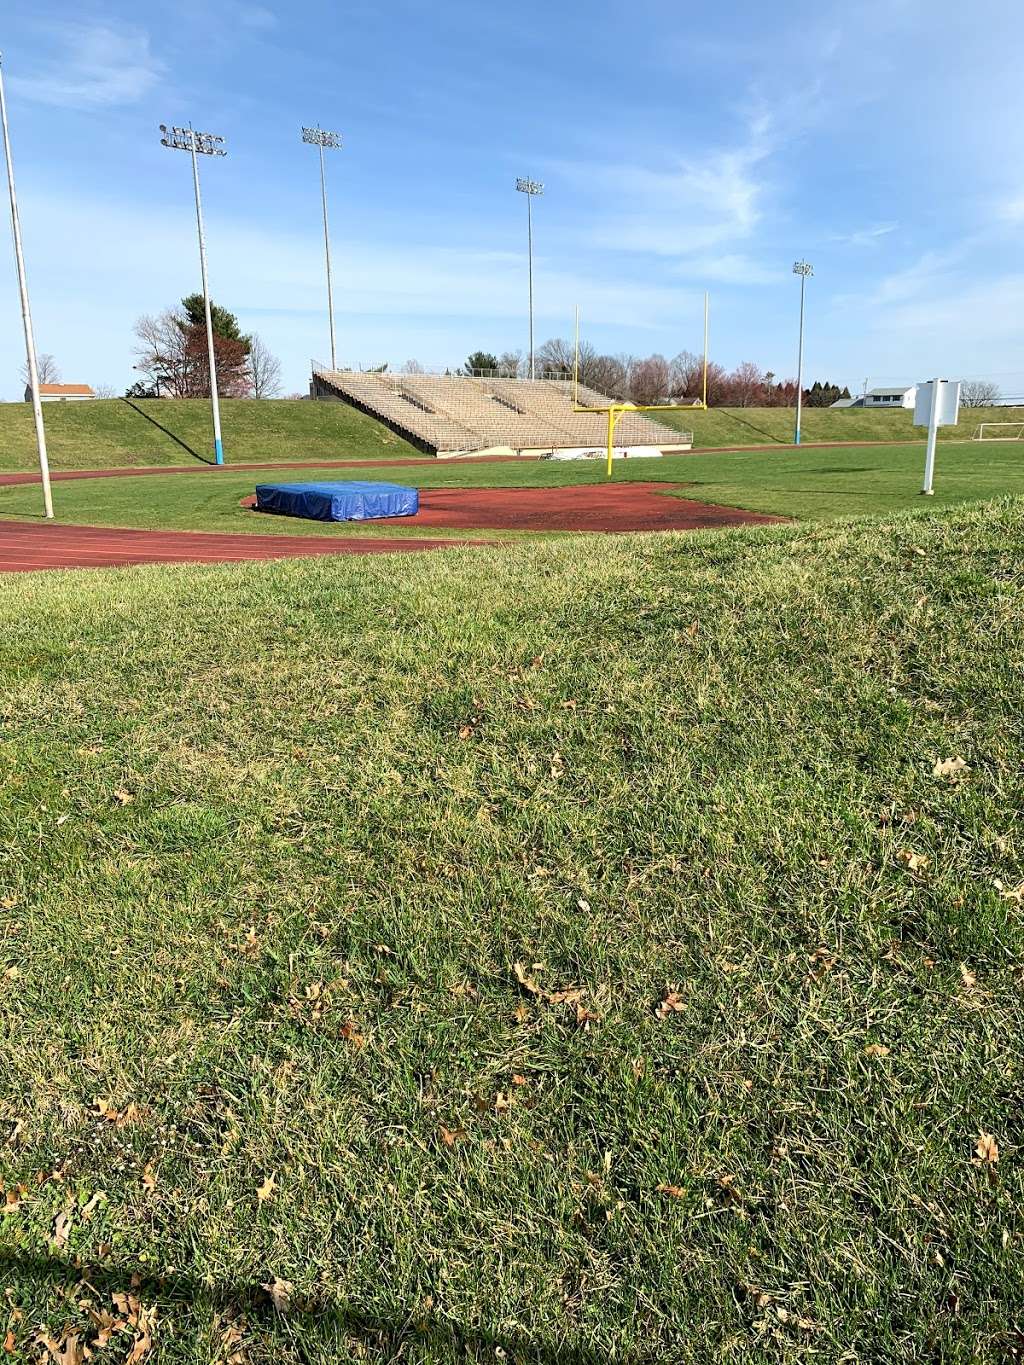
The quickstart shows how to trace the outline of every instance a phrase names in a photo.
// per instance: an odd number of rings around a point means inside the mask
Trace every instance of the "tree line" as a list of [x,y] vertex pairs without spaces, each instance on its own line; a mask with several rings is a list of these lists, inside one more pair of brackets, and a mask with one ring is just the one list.
[[[685,350],[670,359],[658,353],[647,357],[601,354],[589,342],[581,341],[578,355],[579,383],[610,398],[648,405],[699,400],[704,395],[704,357]],[[709,359],[706,376],[708,405],[735,407],[795,407],[797,386],[795,379],[780,379],[771,371],[763,371],[751,361],[743,362],[731,371]],[[521,351],[510,351],[498,355],[480,350],[468,356],[461,373],[514,378],[526,377],[528,370]],[[555,337],[542,344],[535,353],[535,368],[538,378],[572,379],[574,368],[574,343]],[[851,395],[848,388],[817,380],[804,390],[804,405],[824,407]],[[422,367],[412,360],[403,367],[407,373],[422,372]]]

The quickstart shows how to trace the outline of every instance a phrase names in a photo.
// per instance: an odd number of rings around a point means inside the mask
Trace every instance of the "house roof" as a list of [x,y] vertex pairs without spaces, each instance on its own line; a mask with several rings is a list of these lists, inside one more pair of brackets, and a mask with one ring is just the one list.
[[901,386],[889,386],[871,389],[867,390],[866,396],[878,396],[892,394],[904,395],[916,388],[916,385],[905,385]]
[[81,396],[93,396],[93,390],[89,385],[77,384],[51,384],[43,383],[39,385],[40,395],[66,396],[76,395]]

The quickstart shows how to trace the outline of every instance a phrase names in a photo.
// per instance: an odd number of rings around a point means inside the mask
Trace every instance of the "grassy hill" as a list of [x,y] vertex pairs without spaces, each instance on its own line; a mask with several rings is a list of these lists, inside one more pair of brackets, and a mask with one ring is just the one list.
[[161,1365],[240,1358],[277,1365],[632,1362],[1007,1361],[1016,1358],[1024,1293],[1021,1076],[1024,1059],[1021,660],[1024,655],[1024,508],[1012,502],[863,523],[695,536],[612,537],[374,561],[357,559],[25,576],[0,601],[0,1136],[5,1196],[0,1251],[11,1359],[38,1359],[44,1330],[65,1359],[80,1359],[114,1313],[113,1359],[152,1333]]
[[[708,448],[792,442],[795,414],[792,408],[713,408],[705,412],[668,412],[659,419],[678,430],[693,430],[696,446]],[[859,409],[805,408],[802,417],[802,439],[807,442],[863,442],[924,440],[925,432],[912,424],[912,410],[874,411]],[[962,409],[958,427],[940,429],[939,439],[969,439],[980,421],[1024,421],[1024,408]]]
[[[51,463],[55,469],[187,464],[209,459],[212,445],[209,404],[202,400],[145,400],[134,403],[118,399],[85,403],[46,404],[45,417]],[[416,456],[421,453],[376,421],[343,404],[286,400],[224,400],[221,407],[227,462],[271,460],[370,458],[381,456]],[[750,408],[664,414],[663,421],[679,430],[693,430],[697,446],[710,448],[792,441],[793,411]],[[911,425],[910,412],[810,409],[804,414],[804,440],[865,442],[920,439],[921,433]],[[36,466],[32,413],[28,403],[0,404],[0,470],[29,470]],[[960,427],[941,431],[942,439],[969,437],[980,420],[1024,420],[1024,409],[1002,408],[963,413]]]
[[[51,465],[56,469],[94,468],[145,465],[184,465],[212,459],[211,407],[206,400],[144,400],[136,402],[114,399],[91,402],[44,405],[44,414]],[[254,400],[224,399],[221,407],[226,460],[232,461],[365,458],[421,454],[381,424],[344,404],[288,400]],[[32,412],[29,403],[0,403],[0,469],[17,470],[37,467]]]

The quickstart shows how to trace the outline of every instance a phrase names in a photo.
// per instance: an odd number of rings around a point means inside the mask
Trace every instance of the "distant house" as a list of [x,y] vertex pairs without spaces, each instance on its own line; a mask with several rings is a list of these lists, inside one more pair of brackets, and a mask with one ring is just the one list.
[[851,399],[841,399],[831,405],[835,408],[861,407],[876,409],[880,408],[889,410],[904,409],[912,409],[915,405],[917,385],[869,389],[863,394]]
[[[39,385],[40,402],[57,402],[95,400],[96,395],[90,386],[77,384],[48,384],[44,383]],[[32,391],[30,386],[26,386],[24,397],[26,402],[32,402]]]

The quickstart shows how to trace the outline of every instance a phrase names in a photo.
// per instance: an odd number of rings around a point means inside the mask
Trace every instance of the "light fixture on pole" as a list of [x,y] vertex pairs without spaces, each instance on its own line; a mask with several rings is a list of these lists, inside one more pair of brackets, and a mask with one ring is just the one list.
[[804,345],[804,312],[806,279],[813,275],[813,267],[805,261],[801,260],[794,263],[792,272],[801,278],[800,295],[800,314],[796,411],[794,444],[800,445],[801,440],[803,351]]
[[527,195],[528,213],[528,277],[529,299],[529,371],[531,380],[535,379],[534,319],[533,312],[533,257],[532,234],[532,198],[544,194],[544,184],[528,178],[517,178],[516,190]]
[[331,364],[332,370],[337,370],[330,244],[325,174],[324,149],[340,149],[342,145],[341,135],[335,132],[323,130],[318,126],[314,128],[302,127],[302,139],[304,143],[317,146],[319,153],[327,282]]
[[53,519],[53,511],[46,441],[39,390],[38,371],[22,244],[3,80],[2,57],[0,53],[0,114],[6,161],[13,235],[21,305],[29,382],[31,394],[45,515],[46,519]]
[[224,463],[210,298],[207,274],[205,236],[202,212],[198,163],[198,155],[226,156],[222,137],[184,127],[160,125],[162,145],[169,148],[188,151],[191,155],[193,174],[203,295],[204,299],[211,401],[212,405],[215,461],[218,466]]

